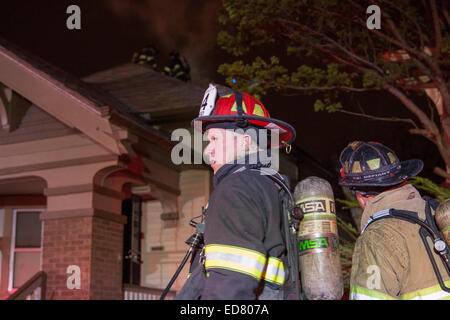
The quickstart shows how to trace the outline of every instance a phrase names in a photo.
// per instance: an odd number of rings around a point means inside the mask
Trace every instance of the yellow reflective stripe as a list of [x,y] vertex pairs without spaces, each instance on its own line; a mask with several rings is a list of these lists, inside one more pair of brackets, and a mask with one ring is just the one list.
[[266,259],[264,255],[256,251],[232,246],[222,245],[207,245],[205,248],[206,259],[205,260],[205,268],[219,268],[226,269],[247,274],[257,279],[257,280],[261,279],[264,268],[266,263]]
[[350,291],[350,300],[396,300],[395,298],[381,292],[361,287],[357,286],[353,286]]
[[187,275],[187,279],[189,279],[191,275],[191,273],[188,273]]
[[285,280],[285,274],[283,262],[281,260],[274,257],[269,257],[266,270],[264,274],[263,275],[264,280],[275,283],[280,285],[284,285],[283,284]]
[[205,247],[205,252],[206,256],[205,263],[205,268],[220,268],[243,273],[252,276],[258,280],[263,279],[267,281],[281,285],[285,282],[285,273],[283,264],[281,260],[273,257],[266,258],[262,253],[252,250],[244,248],[226,245],[211,244]]
[[[436,300],[440,299],[445,300],[449,300],[450,298],[450,293],[443,291],[439,284],[428,288],[418,290],[410,293],[404,294],[400,296],[400,299],[405,300]],[[445,282],[444,281],[445,286],[450,287],[450,280]]]

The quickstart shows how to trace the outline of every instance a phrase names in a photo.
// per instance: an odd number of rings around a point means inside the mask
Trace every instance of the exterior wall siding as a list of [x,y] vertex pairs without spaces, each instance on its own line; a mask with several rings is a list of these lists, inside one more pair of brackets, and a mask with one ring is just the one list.
[[[180,187],[181,193],[178,199],[179,219],[175,225],[175,227],[165,228],[164,223],[160,217],[162,210],[161,204],[157,201],[149,201],[144,203],[143,208],[143,231],[145,235],[142,245],[142,254],[144,262],[142,266],[141,279],[141,285],[149,287],[163,289],[165,288],[178,267],[189,247],[184,242],[194,233],[194,228],[189,225],[190,220],[195,217],[200,215],[202,207],[206,205],[210,192],[210,185],[211,173],[207,170],[187,170],[180,173]],[[172,290],[176,291],[180,290],[186,280],[189,267],[189,262],[188,262],[173,285]]]

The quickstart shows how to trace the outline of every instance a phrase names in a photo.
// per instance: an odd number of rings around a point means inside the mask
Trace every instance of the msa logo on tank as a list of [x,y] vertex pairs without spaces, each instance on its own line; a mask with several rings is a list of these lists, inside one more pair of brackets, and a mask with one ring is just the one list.
[[321,200],[315,199],[317,200],[313,200],[303,201],[299,203],[302,210],[304,214],[315,213],[330,213],[335,214],[335,206],[334,201],[326,199],[319,199]]
[[328,234],[321,234],[311,235],[307,237],[303,237],[299,239],[299,251],[300,255],[303,255],[309,253],[328,252],[326,251],[333,252],[338,249],[339,245],[337,235],[330,233]]

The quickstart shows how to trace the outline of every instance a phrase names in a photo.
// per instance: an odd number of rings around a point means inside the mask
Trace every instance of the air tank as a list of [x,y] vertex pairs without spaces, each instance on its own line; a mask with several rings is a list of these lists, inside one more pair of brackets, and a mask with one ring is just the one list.
[[296,204],[300,206],[305,216],[300,223],[298,231],[298,239],[299,261],[301,273],[301,283],[303,292],[308,300],[341,300],[343,293],[343,281],[339,250],[339,246],[334,195],[330,184],[325,180],[319,177],[311,176],[299,182],[295,188],[294,193]]

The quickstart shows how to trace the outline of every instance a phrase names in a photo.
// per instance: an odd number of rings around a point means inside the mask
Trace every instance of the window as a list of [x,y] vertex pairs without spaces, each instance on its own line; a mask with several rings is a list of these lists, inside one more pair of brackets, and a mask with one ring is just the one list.
[[41,211],[37,210],[15,210],[13,214],[13,219],[11,245],[10,268],[9,284],[8,289],[9,291],[18,288],[28,280],[37,272],[41,270],[42,236],[42,223],[39,218]]

